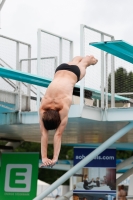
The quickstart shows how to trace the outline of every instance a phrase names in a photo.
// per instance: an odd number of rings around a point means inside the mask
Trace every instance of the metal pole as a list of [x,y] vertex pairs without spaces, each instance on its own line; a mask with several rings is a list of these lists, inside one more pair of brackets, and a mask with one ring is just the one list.
[[99,107],[99,99],[96,100],[97,104],[97,107]]
[[16,70],[20,70],[19,61],[19,42],[16,42]]
[[12,41],[20,43],[26,45],[30,45],[30,44],[17,40],[3,35],[0,35],[0,37],[11,40]]
[[62,53],[63,45],[62,38],[60,38],[59,45],[59,65],[62,64]]
[[106,73],[106,88],[105,86],[106,92],[106,108],[108,108],[108,53],[106,53],[105,55],[105,59]]
[[[41,59],[41,31],[39,28],[37,35],[38,39],[37,37],[37,74],[39,77],[40,73]],[[40,86],[37,86],[37,109],[39,112],[40,102]]]
[[[104,108],[104,51],[101,51],[101,108]],[[104,36],[105,35],[101,34],[101,41],[104,41]]]
[[[17,101],[16,106],[16,110],[19,110],[20,108],[20,99],[19,99],[21,95],[20,93],[21,91],[20,86],[21,88],[20,83],[21,82],[16,81],[16,87],[18,92],[18,96],[16,96],[16,103]],[[19,42],[16,42],[16,70],[19,70],[20,72],[19,58]]]
[[93,31],[104,35],[110,37],[114,37],[111,35],[106,33],[93,28],[86,25],[84,25],[84,27]]
[[[22,82],[19,81],[18,84],[18,92],[19,106],[19,123],[21,120],[20,112],[22,111],[22,97],[21,86]],[[19,63],[20,68],[20,72],[22,69],[22,62]]]
[[41,29],[40,28],[41,32],[43,32],[49,34],[56,37],[61,38],[64,40],[71,41],[70,39],[66,38],[63,37],[54,33]]
[[55,57],[54,62],[54,73],[57,67],[57,64],[58,60],[57,59],[59,58]]
[[[31,57],[31,47],[29,44],[28,49],[28,73],[31,73],[31,59],[30,61]],[[27,106],[27,111],[30,111],[30,99],[31,85],[29,84],[28,83],[27,90],[28,101]]]
[[[115,72],[114,61],[114,57],[115,56],[111,55],[111,108],[115,107]],[[114,37],[111,37],[111,41],[115,40],[114,39]]]
[[116,170],[118,171],[123,168],[129,165],[133,162],[133,156],[127,159],[121,163],[117,165]]
[[[84,105],[84,92],[85,78],[82,78],[82,80],[80,80],[80,111],[81,113]],[[84,41],[85,43],[84,38],[84,26],[82,23],[80,26],[80,56],[84,56]]]
[[70,42],[70,54],[69,59],[70,57],[69,61],[73,59],[73,42]]
[[72,175],[82,168],[91,161],[98,155],[104,151],[106,149],[111,146],[115,142],[123,136],[133,128],[133,122],[130,122],[130,123],[116,133],[101,145],[97,148],[91,153],[87,156],[81,161],[71,169],[67,172],[61,177],[57,180],[49,187],[43,192],[39,195],[37,195],[39,196],[33,199],[35,200],[41,200],[49,194],[59,186],[65,181],[71,177]]
[[133,174],[133,168],[132,168],[126,172],[116,180],[116,185],[118,185],[119,184],[131,175]]

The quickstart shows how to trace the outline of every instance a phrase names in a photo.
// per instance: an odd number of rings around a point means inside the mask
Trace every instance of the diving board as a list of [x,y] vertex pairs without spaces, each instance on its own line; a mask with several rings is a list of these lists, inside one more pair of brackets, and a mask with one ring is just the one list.
[[113,40],[115,41],[111,41],[97,42],[89,43],[90,45],[100,49],[104,51],[120,58],[131,63],[133,63],[133,45],[130,44],[122,40]]
[[24,82],[31,84],[32,84],[44,87],[48,87],[48,86],[51,82],[51,80],[49,79],[38,76],[32,74],[19,71],[7,68],[0,67],[0,76],[3,77],[19,81]]
[[[0,76],[2,77],[11,79],[19,81],[24,82],[31,84],[40,86],[44,87],[48,87],[52,80],[53,79],[48,79],[44,77],[37,76],[32,74],[19,71],[7,68],[4,68],[0,66]],[[92,92],[92,94],[91,98],[98,99],[102,98],[101,97],[101,92],[97,90],[85,87],[85,91]],[[115,96],[115,100],[118,101],[130,101],[130,99],[128,98],[116,95]],[[74,89],[73,94],[77,96],[80,96],[80,88],[79,86],[75,86]],[[108,98],[111,99],[111,95],[112,94],[108,93]]]

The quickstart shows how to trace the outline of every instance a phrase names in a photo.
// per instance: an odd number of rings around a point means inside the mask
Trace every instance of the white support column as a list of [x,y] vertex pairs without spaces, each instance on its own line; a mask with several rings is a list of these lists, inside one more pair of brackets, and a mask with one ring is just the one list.
[[[38,29],[37,38],[37,73],[38,77],[40,74],[41,60],[41,31],[42,30]],[[39,111],[40,103],[40,86],[37,86],[37,111]]]
[[[104,51],[101,51],[101,108],[104,108]],[[104,34],[101,33],[101,41],[104,41]]]
[[73,58],[73,41],[71,41],[70,44],[70,57],[69,55],[70,59],[68,60],[72,60]]
[[[19,110],[20,106],[20,98],[19,100],[20,96],[20,91],[21,93],[20,88],[20,82],[16,81],[16,88],[18,92],[18,95],[16,97],[16,108],[14,109]],[[20,70],[19,56],[19,42],[16,42],[16,70]]]
[[[82,78],[82,80],[80,80],[80,111],[81,113],[84,105],[84,92],[85,78]],[[84,56],[84,26],[82,23],[80,26],[80,56]]]
[[[28,60],[29,58],[28,63],[28,73],[31,73],[31,47],[32,46],[28,45]],[[31,85],[29,83],[27,89],[28,100],[27,107],[27,111],[30,111],[30,98],[31,94],[30,96],[31,89]]]
[[[18,82],[18,94],[19,108],[19,116],[17,117],[19,117],[18,121],[20,124],[21,120],[21,114],[20,114],[22,110],[22,96],[21,87],[22,83],[20,82]],[[20,68],[20,72],[22,69],[22,64],[21,60],[19,64]]]
[[54,71],[55,71],[57,67],[58,59],[56,56],[54,59],[55,63],[54,61]]
[[106,92],[106,110],[108,107],[108,53],[105,54],[105,58],[106,72],[106,88],[105,86]]
[[59,45],[59,65],[62,64],[62,49],[63,45],[62,38],[60,38]]
[[[114,57],[115,56],[111,55],[111,108],[115,107],[115,70]],[[111,41],[115,40],[114,39],[114,37],[111,37]]]

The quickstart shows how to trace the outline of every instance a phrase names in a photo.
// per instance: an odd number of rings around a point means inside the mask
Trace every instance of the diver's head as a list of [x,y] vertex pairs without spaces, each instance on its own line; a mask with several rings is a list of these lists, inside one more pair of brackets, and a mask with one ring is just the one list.
[[46,130],[53,130],[57,129],[61,122],[59,112],[60,111],[50,109],[46,110],[43,114],[42,119],[44,126]]

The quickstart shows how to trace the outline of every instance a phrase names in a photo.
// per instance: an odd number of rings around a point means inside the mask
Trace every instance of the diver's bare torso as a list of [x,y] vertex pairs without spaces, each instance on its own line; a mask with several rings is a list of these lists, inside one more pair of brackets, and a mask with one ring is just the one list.
[[[76,74],[70,71],[65,70],[61,70],[56,72],[53,80],[47,89],[47,90],[42,100],[43,110],[50,109],[61,110],[66,106],[70,107],[72,100],[72,95],[74,86],[77,81],[77,77]],[[86,72],[86,68],[90,65],[93,65],[97,63],[97,60],[92,56],[87,56],[83,58],[84,57],[76,56],[72,61],[67,64],[72,66],[70,67],[74,67],[71,65],[77,65],[78,68],[79,66],[80,71],[80,75],[79,80],[80,80],[84,77]]]
[[77,76],[72,72],[64,70],[61,70],[56,72],[53,80],[47,89],[47,90],[42,100],[43,109],[51,109],[60,110],[64,108],[62,107],[66,105],[65,104],[70,107],[72,101],[72,97],[73,89],[74,86],[77,81]]

